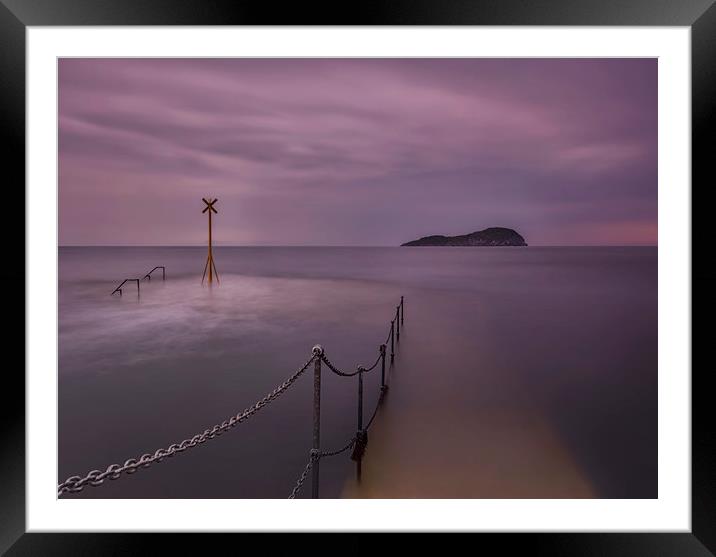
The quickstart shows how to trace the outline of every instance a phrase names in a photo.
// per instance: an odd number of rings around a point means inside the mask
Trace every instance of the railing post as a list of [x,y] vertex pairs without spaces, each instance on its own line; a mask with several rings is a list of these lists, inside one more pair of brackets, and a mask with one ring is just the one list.
[[162,268],[163,274],[163,282],[165,279],[165,268],[164,266],[160,267]]
[[404,298],[401,294],[400,310],[401,308],[401,325],[403,324],[404,318]]
[[[363,427],[363,368],[359,366],[358,371],[358,430],[357,435],[358,437],[357,442],[362,443]],[[362,452],[357,460],[356,469],[357,481],[360,482],[362,473]]]
[[385,382],[385,370],[386,348],[386,344],[381,344],[379,348],[381,357],[381,394],[385,392],[387,389]]
[[400,305],[399,305],[397,306],[396,307],[396,316],[395,320],[397,325],[397,341],[401,340],[400,339]]
[[391,340],[391,363],[393,363],[394,359],[394,334],[395,320],[391,320],[391,332],[390,336]]
[[312,465],[312,498],[319,498],[319,470],[320,438],[320,408],[321,386],[321,361],[323,354],[323,348],[319,345],[315,345],[312,350],[315,358],[314,363],[314,389],[313,412],[313,445],[311,453]]

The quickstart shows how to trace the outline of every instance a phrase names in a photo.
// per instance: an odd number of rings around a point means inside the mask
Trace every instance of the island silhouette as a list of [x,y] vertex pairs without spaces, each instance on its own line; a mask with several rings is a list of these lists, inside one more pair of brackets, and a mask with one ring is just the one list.
[[528,245],[522,236],[514,230],[508,228],[498,227],[491,227],[480,231],[473,232],[468,234],[455,236],[435,235],[428,236],[401,244],[401,246],[457,246],[480,247],[487,246],[491,247],[502,246],[526,246]]

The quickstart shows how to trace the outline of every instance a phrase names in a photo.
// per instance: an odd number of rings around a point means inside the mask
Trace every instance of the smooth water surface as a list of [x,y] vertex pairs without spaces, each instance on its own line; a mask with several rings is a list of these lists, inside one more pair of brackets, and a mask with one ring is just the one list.
[[[405,324],[393,368],[389,369],[390,390],[370,432],[360,487],[354,484],[354,464],[346,454],[321,462],[321,497],[657,497],[657,248],[215,248],[215,259],[221,282],[212,287],[200,284],[207,251],[203,248],[64,247],[59,249],[59,479],[118,463],[190,437],[230,417],[268,393],[309,359],[312,345],[322,343],[331,361],[349,371],[374,361],[401,295],[405,295]],[[246,422],[211,441],[134,474],[69,497],[282,498],[288,496],[306,462],[312,439],[312,370],[308,371],[284,394]],[[323,370],[322,445],[328,449],[341,446],[356,430],[356,383]],[[140,294],[128,283],[121,297],[109,294],[123,278],[140,278],[155,265],[166,265],[167,280],[158,272],[141,284]],[[380,368],[366,377],[365,402],[368,417],[376,402]],[[310,479],[299,496],[310,496]]]

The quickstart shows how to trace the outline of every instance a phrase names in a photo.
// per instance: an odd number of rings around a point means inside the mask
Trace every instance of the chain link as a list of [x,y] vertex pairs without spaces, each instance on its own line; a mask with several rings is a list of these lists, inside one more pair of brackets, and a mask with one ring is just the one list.
[[[389,329],[387,337],[384,344],[387,344],[393,334],[393,328],[391,325],[391,328]],[[394,324],[395,320],[394,318],[392,321],[391,319],[391,324],[392,326]]]
[[368,368],[363,368],[363,372],[367,373],[371,371],[376,368],[376,367],[381,360],[382,356],[382,352],[380,346],[379,349],[379,354],[377,358],[372,366]]
[[143,454],[139,459],[131,458],[125,461],[123,465],[113,464],[103,471],[93,470],[83,477],[73,476],[58,485],[58,496],[68,493],[80,492],[86,485],[99,486],[103,484],[106,479],[114,480],[120,477],[122,473],[133,474],[141,467],[148,467],[155,462],[161,462],[164,458],[171,457],[188,449],[212,439],[247,419],[278,397],[294,383],[306,370],[316,357],[314,354],[299,370],[263,398],[241,412],[193,437],[171,445],[167,449],[161,448],[152,454],[148,453]]
[[311,469],[313,465],[314,459],[313,451],[311,456],[301,475],[299,477],[294,488],[288,498],[289,499],[294,499],[301,489],[307,477],[308,473]]
[[328,367],[332,371],[336,374],[340,376],[347,377],[351,377],[356,375],[362,372],[366,373],[372,371],[377,365],[381,359],[382,355],[379,351],[379,354],[376,360],[372,366],[368,368],[359,365],[355,372],[350,372],[352,373],[342,371],[333,364],[325,355],[325,353],[322,354],[321,359]]
[[[339,449],[332,451],[323,451],[316,454],[312,449],[311,453],[311,457],[308,462],[302,473],[299,477],[288,499],[294,499],[301,489],[307,477],[308,473],[311,469],[315,460],[319,460],[322,458],[336,456],[345,452],[353,447],[357,441],[357,434],[350,438],[350,439],[346,445]],[[381,394],[373,414],[365,430],[369,428],[373,420],[377,413],[378,408],[383,395]]]
[[357,369],[355,372],[349,373],[344,372],[339,369],[326,357],[325,353],[321,355],[321,359],[328,367],[332,371],[339,376],[348,377],[354,376],[361,372]]
[[353,447],[356,441],[356,436],[353,436],[348,442],[345,446],[337,450],[331,451],[325,451],[320,453],[320,458],[326,457],[330,457],[338,455],[344,452]]
[[307,478],[308,472],[312,469],[314,461],[320,460],[322,458],[335,456],[344,452],[353,447],[356,441],[356,436],[353,436],[346,445],[339,449],[338,450],[317,452],[313,450],[311,451],[311,455],[309,460],[303,471],[299,477],[294,488],[288,498],[289,499],[294,499],[301,489],[304,483]]
[[384,397],[385,391],[383,390],[382,389],[379,395],[377,403],[372,415],[365,428],[366,430],[369,429],[373,421],[376,416],[381,404]]

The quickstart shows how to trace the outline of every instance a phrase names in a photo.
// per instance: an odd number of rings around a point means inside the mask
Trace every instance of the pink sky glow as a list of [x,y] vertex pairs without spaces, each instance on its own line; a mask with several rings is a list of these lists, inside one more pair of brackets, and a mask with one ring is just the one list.
[[202,197],[217,197],[216,242],[235,245],[394,245],[429,234],[461,234],[497,225],[517,229],[531,245],[655,245],[657,241],[657,60],[651,59],[63,59],[59,60],[59,192],[61,245],[194,245],[206,242]]

